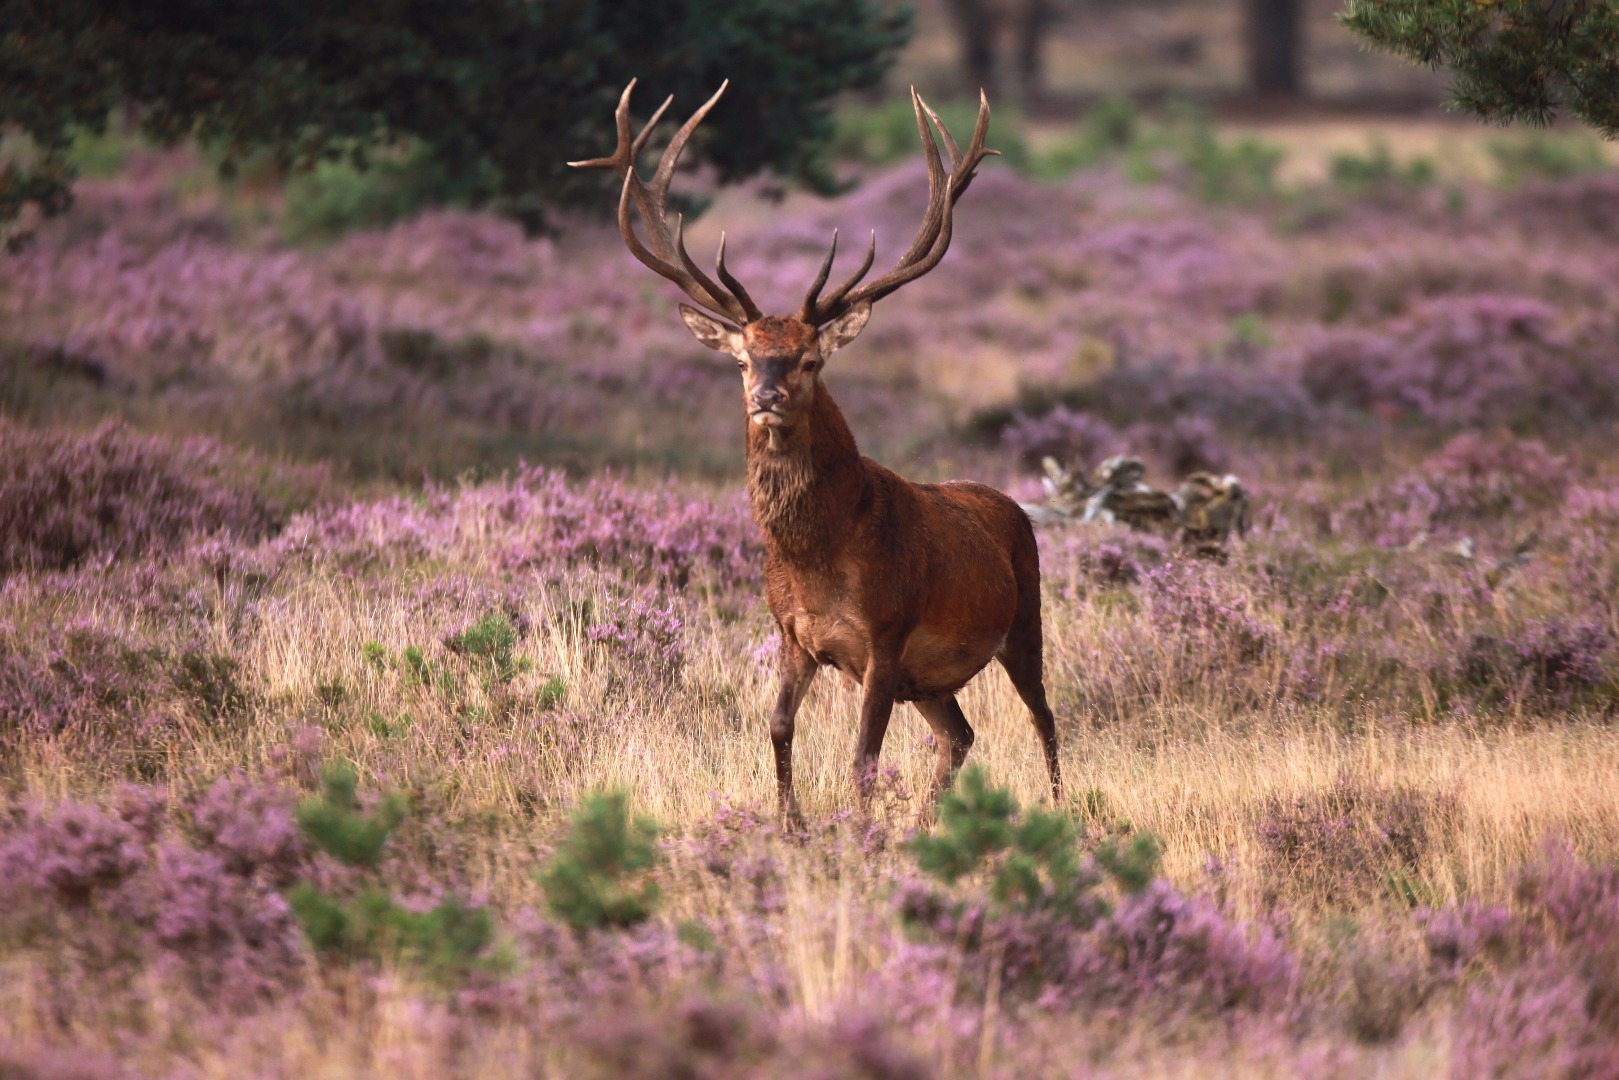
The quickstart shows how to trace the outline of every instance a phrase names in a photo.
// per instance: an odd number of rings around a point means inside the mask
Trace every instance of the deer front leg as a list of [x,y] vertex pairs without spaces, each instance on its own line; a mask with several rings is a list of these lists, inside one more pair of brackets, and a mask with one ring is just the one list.
[[770,718],[770,731],[776,767],[779,811],[784,820],[801,823],[802,817],[793,789],[792,750],[796,715],[819,669],[815,659],[784,631],[778,661],[780,684],[776,703]]
[[876,779],[878,761],[894,704],[897,679],[893,664],[874,650],[863,680],[863,697],[859,738],[855,763],[855,780],[861,813],[868,816]]

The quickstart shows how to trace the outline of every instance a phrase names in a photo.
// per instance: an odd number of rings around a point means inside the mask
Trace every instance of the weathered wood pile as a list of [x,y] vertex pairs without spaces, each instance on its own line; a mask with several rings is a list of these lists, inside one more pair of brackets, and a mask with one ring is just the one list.
[[1038,525],[1064,525],[1076,522],[1117,525],[1178,539],[1200,554],[1221,555],[1231,535],[1245,536],[1250,498],[1236,476],[1197,472],[1190,475],[1171,493],[1154,488],[1145,481],[1146,469],[1141,459],[1118,455],[1101,463],[1088,480],[1081,469],[1066,468],[1050,457],[1043,459],[1045,502],[1020,504]]

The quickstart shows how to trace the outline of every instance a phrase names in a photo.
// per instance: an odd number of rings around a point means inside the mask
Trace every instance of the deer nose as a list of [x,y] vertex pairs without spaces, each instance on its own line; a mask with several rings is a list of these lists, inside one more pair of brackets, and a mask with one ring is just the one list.
[[752,404],[755,410],[763,410],[772,409],[786,400],[785,392],[773,387],[765,387],[754,391],[751,395]]

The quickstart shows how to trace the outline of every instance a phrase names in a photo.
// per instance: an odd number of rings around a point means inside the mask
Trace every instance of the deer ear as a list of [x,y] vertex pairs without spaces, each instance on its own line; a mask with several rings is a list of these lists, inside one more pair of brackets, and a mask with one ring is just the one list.
[[682,319],[699,342],[714,350],[736,355],[742,350],[742,334],[738,331],[688,305],[680,304],[679,308]]
[[856,338],[863,329],[870,317],[872,306],[870,302],[860,302],[819,330],[819,345],[822,358],[826,358]]

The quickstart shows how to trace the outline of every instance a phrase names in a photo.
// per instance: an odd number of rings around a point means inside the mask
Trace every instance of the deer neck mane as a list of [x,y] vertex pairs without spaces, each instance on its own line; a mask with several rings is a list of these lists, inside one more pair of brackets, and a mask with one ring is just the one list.
[[755,518],[769,547],[790,563],[819,563],[836,554],[850,529],[870,482],[853,435],[824,384],[817,387],[815,401],[803,420],[781,439],[781,447],[772,450],[766,429],[749,424],[746,445],[749,502]]

